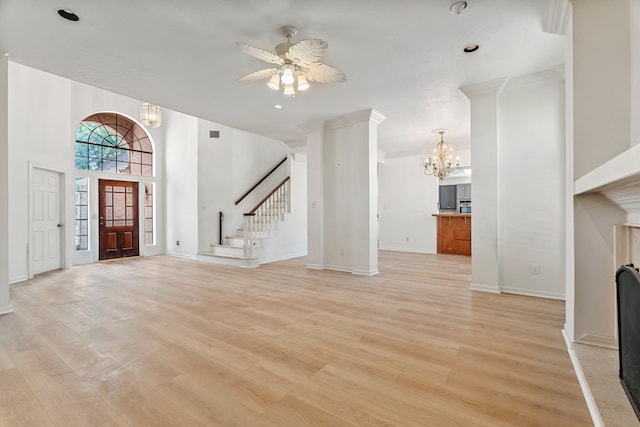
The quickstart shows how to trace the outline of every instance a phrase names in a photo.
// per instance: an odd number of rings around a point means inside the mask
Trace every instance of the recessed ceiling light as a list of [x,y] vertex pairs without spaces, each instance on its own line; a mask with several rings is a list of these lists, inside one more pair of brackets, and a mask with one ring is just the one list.
[[73,12],[69,10],[61,9],[56,12],[61,16],[61,17],[70,21],[76,22],[79,21],[79,17]]
[[465,1],[455,1],[450,7],[451,14],[452,13],[458,15],[465,11],[468,5],[469,4]]
[[477,51],[479,49],[479,45],[474,43],[470,43],[465,46],[463,50],[465,53],[469,53]]
[[279,104],[277,104],[273,106],[275,109],[280,110],[284,107],[283,106]]

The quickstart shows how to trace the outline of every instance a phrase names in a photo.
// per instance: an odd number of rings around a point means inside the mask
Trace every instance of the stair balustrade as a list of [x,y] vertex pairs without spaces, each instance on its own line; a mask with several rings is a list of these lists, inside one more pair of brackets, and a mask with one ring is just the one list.
[[243,258],[253,258],[253,249],[256,245],[256,239],[263,237],[268,232],[275,227],[278,222],[284,220],[284,214],[290,212],[290,177],[287,177],[273,190],[265,197],[249,212],[244,214],[243,235]]

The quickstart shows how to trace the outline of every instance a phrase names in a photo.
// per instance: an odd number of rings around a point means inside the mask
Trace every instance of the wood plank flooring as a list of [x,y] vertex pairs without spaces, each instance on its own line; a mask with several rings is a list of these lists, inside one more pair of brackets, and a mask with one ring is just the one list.
[[0,317],[0,426],[8,426],[374,426],[590,426],[591,421],[561,336],[564,308],[563,302],[511,295],[496,295],[469,291],[470,257],[380,252],[380,276],[370,277],[306,269],[302,258],[246,269],[201,263],[165,256],[110,261],[49,273],[10,287],[14,313]]

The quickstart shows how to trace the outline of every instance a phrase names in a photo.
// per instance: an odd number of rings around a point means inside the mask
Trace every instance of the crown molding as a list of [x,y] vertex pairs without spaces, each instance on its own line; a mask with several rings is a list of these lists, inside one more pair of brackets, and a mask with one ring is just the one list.
[[509,79],[507,86],[509,88],[524,86],[529,84],[542,82],[549,81],[564,81],[564,65],[562,64],[559,66],[551,69],[529,74],[512,78]]
[[545,18],[543,22],[543,31],[551,34],[566,35],[567,30],[572,14],[572,3],[568,0],[547,0]]
[[300,129],[307,134],[324,130],[326,122],[324,121],[315,121],[311,122],[305,123],[299,126]]
[[335,119],[329,120],[325,122],[325,129],[336,129],[343,128],[348,126],[352,123],[349,121],[344,117],[340,117]]
[[497,96],[504,87],[509,79],[508,77],[502,77],[497,79],[465,86],[458,89],[464,95],[470,100],[476,98],[488,96]]
[[372,108],[345,115],[344,118],[350,123],[356,123],[366,121],[372,121],[379,124],[386,119],[386,116],[374,109]]

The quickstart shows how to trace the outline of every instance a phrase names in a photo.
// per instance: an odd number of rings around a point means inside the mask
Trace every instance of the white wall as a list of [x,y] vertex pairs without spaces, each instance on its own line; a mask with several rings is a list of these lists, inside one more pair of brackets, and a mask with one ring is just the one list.
[[[502,291],[564,299],[564,195],[564,85],[558,74],[553,71],[510,79],[499,96],[499,134],[498,157],[499,161],[498,208],[500,213],[499,230],[501,252],[500,263],[501,275],[500,282]],[[532,264],[540,266],[540,274],[532,274]]]
[[628,148],[631,140],[631,106],[630,13],[629,0],[586,0],[573,4],[573,38],[574,124],[574,165],[576,179]]
[[9,185],[8,178],[9,174],[8,167],[9,163],[8,150],[8,81],[8,60],[0,50],[1,59],[0,60],[0,314],[8,313],[12,311],[10,304],[9,279],[9,203],[8,195]]
[[[219,235],[218,213],[223,211],[223,237],[238,235],[237,229],[243,227],[243,214],[254,207],[252,203],[260,200],[273,189],[262,185],[256,192],[262,192],[258,199],[255,196],[236,206],[235,201],[286,156],[287,148],[283,142],[200,119],[198,123],[198,162],[197,166],[198,176],[199,209],[198,220],[200,251],[210,251],[210,244],[218,244]],[[210,138],[209,130],[218,130],[221,138]],[[279,169],[285,176],[288,167],[285,163]]]
[[[605,2],[594,0],[585,0],[573,4],[572,38],[571,53],[573,85],[573,102],[568,107],[568,115],[573,115],[573,158],[568,160],[573,166],[573,179],[577,179],[638,143],[638,94],[640,86],[638,76],[638,0],[612,0]],[[573,268],[573,275],[568,274],[568,286],[574,297],[567,300],[567,334],[574,340],[596,337],[598,342],[608,342],[611,346],[616,344],[615,270],[614,243],[614,226],[626,223],[626,213],[600,194],[583,194],[573,197],[567,195],[573,206],[573,222],[574,232],[572,236],[573,252],[569,251],[568,257],[574,256],[574,263],[568,263],[568,268]]]
[[260,253],[260,263],[265,263],[295,257],[307,255],[307,165],[305,161],[294,160],[293,156],[289,156],[289,165],[291,200],[291,213],[285,215],[285,219],[279,223],[277,229],[267,243]]
[[[141,255],[150,255],[164,252],[164,212],[163,205],[164,145],[161,130],[151,131],[154,145],[156,177],[152,178],[76,171],[74,158],[75,148],[75,130],[79,122],[87,116],[102,111],[118,112],[136,120],[141,101],[119,95],[15,63],[9,62],[9,200],[10,204],[9,219],[9,266],[10,282],[26,280],[29,276],[27,247],[29,243],[29,166],[54,170],[63,174],[65,179],[63,192],[64,206],[62,218],[64,226],[63,230],[66,246],[62,251],[63,265],[67,267],[75,263],[90,262],[98,259],[97,231],[97,179],[102,178],[142,181],[156,181],[156,234],[158,242],[152,246],[140,245]],[[90,176],[92,189],[90,218],[91,250],[87,252],[75,252],[74,223],[75,216],[74,197],[76,175]]]
[[377,244],[378,240],[377,207],[378,190],[377,175],[377,127],[386,117],[373,109],[366,109],[323,123],[309,124],[303,128],[307,134],[308,158],[308,182],[309,268],[331,269],[365,275],[377,274]]
[[[146,129],[153,145],[154,159],[154,177],[148,177],[129,175],[116,175],[109,173],[86,171],[76,171],[73,161],[73,151],[70,169],[74,173],[70,175],[70,189],[71,195],[75,191],[74,184],[75,175],[89,177],[90,181],[89,193],[90,203],[90,250],[85,252],[71,251],[72,264],[94,262],[99,259],[98,186],[99,179],[112,179],[139,182],[138,197],[138,206],[144,206],[144,183],[149,182],[156,182],[155,199],[155,220],[156,224],[155,235],[156,241],[154,245],[144,245],[144,221],[139,220],[140,255],[145,256],[160,254],[165,252],[164,213],[164,159],[165,149],[163,127],[154,129]],[[141,101],[74,81],[70,81],[70,120],[69,129],[71,141],[75,141],[75,132],[78,124],[87,117],[97,112],[116,112],[127,117],[141,125],[138,120]],[[68,227],[68,238],[72,240],[74,235],[72,227]],[[74,215],[73,207],[70,203],[71,211],[70,215]],[[72,142],[71,151],[76,145]]]
[[[74,140],[70,130],[71,81],[66,79],[12,62],[9,62],[9,202],[9,278],[11,283],[29,278],[28,261],[29,227],[29,165],[66,172],[66,183],[63,198],[68,201],[74,200],[70,181],[75,178],[74,163]],[[67,251],[63,251],[62,256],[72,253],[76,242],[68,240],[73,234],[74,218],[72,208],[67,204],[62,220],[67,226],[63,231],[67,238]]]
[[163,111],[163,125],[166,143],[166,214],[167,224],[166,228],[167,254],[195,259],[198,251],[198,136],[198,119],[192,116],[172,111]]
[[438,185],[438,179],[424,174],[422,170],[421,156],[391,158],[387,157],[384,164],[379,164],[379,247],[383,250],[392,250],[413,252],[436,253],[437,247],[437,225],[436,218],[431,215],[437,213]]

